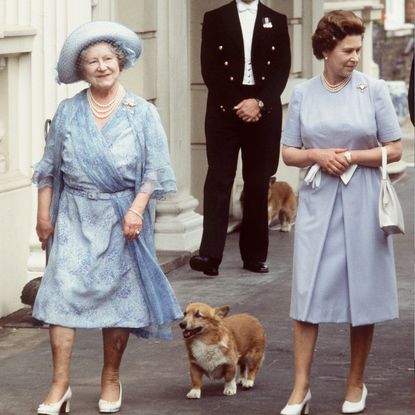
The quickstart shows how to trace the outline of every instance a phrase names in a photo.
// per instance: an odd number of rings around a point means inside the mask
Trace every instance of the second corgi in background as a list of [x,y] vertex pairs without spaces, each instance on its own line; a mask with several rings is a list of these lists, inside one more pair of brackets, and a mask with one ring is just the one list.
[[[292,188],[287,182],[281,181],[277,181],[275,177],[270,177],[268,195],[268,225],[271,226],[278,220],[280,224],[280,232],[290,232],[296,212],[297,206],[297,199]],[[242,190],[240,197],[241,208],[243,211],[244,199],[244,193]]]
[[273,224],[278,219],[281,227],[280,232],[290,232],[297,207],[297,199],[291,187],[287,182],[281,181],[277,181],[275,177],[271,177],[270,180],[268,195],[268,221],[269,225]]

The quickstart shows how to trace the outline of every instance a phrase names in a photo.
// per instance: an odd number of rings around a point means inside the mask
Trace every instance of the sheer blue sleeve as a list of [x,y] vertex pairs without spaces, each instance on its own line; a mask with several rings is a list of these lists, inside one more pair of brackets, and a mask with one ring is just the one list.
[[33,165],[33,172],[32,181],[38,188],[51,187],[53,186],[53,179],[56,174],[56,157],[55,153],[59,150],[56,148],[58,140],[57,135],[62,133],[62,121],[63,101],[59,106],[52,121],[47,137],[44,153],[42,159],[37,163]]
[[144,172],[139,190],[139,192],[150,193],[152,198],[159,199],[163,198],[165,194],[176,191],[176,182],[174,173],[171,165],[166,135],[164,130],[157,110],[154,105],[150,104],[146,112],[144,126],[142,132],[144,136],[145,154],[144,160],[141,161],[144,163]]

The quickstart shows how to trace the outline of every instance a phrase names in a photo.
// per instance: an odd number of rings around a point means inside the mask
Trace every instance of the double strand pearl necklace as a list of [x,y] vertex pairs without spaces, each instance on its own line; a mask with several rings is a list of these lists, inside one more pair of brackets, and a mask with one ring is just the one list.
[[351,75],[341,81],[340,83],[333,85],[329,83],[324,75],[322,72],[321,79],[323,85],[329,92],[336,93],[338,92],[346,86],[349,82],[351,78]]
[[90,89],[87,90],[87,97],[90,108],[96,118],[101,119],[105,119],[109,117],[122,99],[123,93],[122,89],[119,85],[116,94],[112,100],[106,104],[101,104],[95,100]]

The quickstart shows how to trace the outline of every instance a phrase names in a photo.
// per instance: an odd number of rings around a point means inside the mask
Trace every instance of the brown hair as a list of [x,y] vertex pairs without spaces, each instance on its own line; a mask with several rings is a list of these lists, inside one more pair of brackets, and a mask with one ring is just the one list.
[[122,48],[110,41],[100,40],[100,41],[89,44],[79,53],[76,63],[76,70],[79,78],[85,81],[83,67],[84,69],[84,54],[90,47],[100,43],[105,43],[109,46],[111,50],[115,55],[118,61],[120,72],[122,71],[127,62],[127,59],[124,52],[123,52]]
[[320,20],[312,37],[312,42],[313,52],[317,59],[323,59],[323,52],[330,51],[334,49],[340,41],[349,35],[363,35],[365,28],[362,19],[361,19],[351,11],[335,10],[328,13]]

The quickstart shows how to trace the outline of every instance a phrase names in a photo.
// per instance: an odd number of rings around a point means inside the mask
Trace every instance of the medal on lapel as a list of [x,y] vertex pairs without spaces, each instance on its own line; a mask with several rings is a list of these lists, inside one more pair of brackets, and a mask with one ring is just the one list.
[[271,21],[269,17],[264,17],[262,20],[263,24],[263,28],[272,28],[273,26]]

